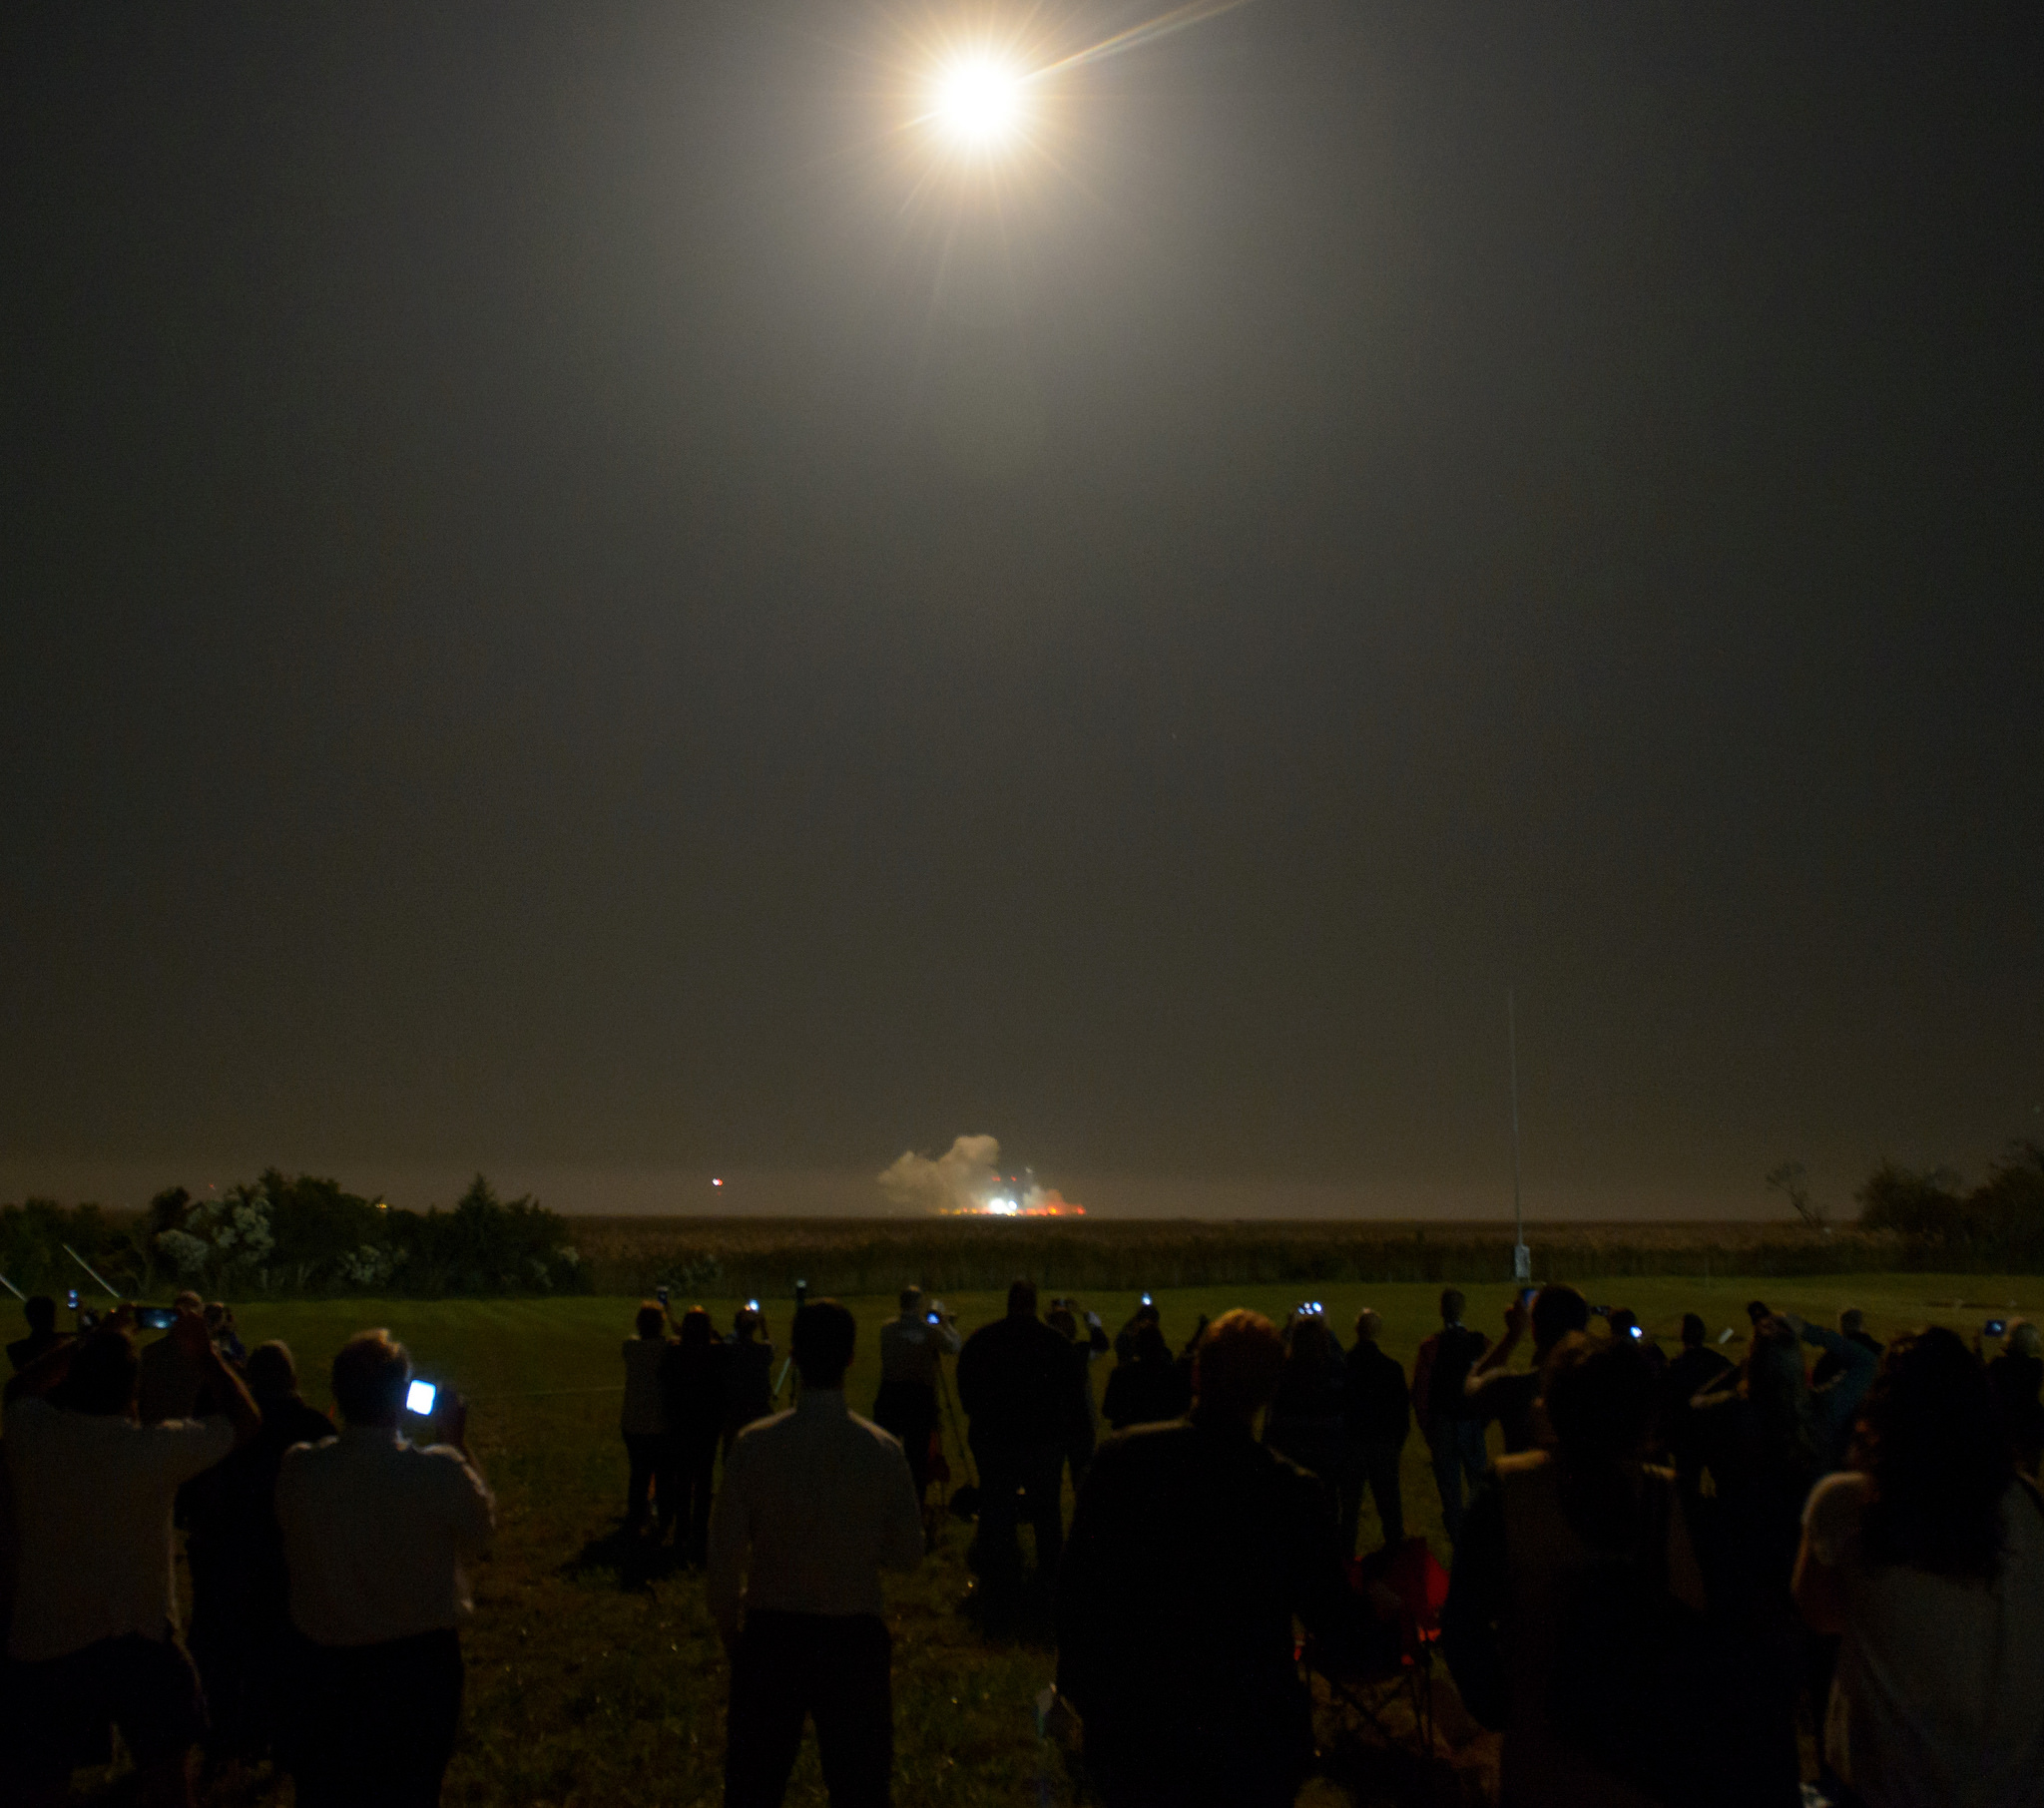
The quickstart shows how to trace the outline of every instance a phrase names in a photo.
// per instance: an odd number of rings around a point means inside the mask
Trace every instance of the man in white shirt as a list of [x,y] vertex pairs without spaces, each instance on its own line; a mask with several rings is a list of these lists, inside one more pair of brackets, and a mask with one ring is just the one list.
[[814,1718],[821,1766],[832,1808],[887,1808],[892,1752],[890,1649],[878,1571],[914,1569],[924,1553],[919,1501],[899,1443],[879,1427],[848,1412],[842,1388],[856,1338],[853,1316],[835,1300],[817,1300],[795,1313],[790,1343],[802,1384],[795,1408],[746,1428],[731,1449],[709,1532],[708,1601],[734,1659],[726,1770],[725,1808],[779,1808],[806,1717]]
[[276,1488],[276,1509],[288,1574],[291,1620],[303,1641],[295,1730],[288,1755],[301,1808],[428,1808],[436,1802],[458,1728],[464,1677],[456,1624],[471,1606],[462,1561],[485,1545],[493,1526],[493,1499],[465,1446],[465,1407],[447,1390],[434,1428],[442,1441],[423,1448],[409,1444],[400,1429],[411,1373],[408,1354],[384,1329],[350,1338],[332,1363],[332,1392],[345,1424],[338,1437],[286,1452]]
[[7,1383],[5,1454],[19,1525],[18,1586],[9,1636],[4,1773],[13,1800],[28,1804],[64,1802],[72,1768],[99,1742],[109,1721],[119,1725],[154,1803],[191,1803],[190,1755],[206,1724],[197,1678],[177,1635],[171,1514],[178,1487],[255,1438],[260,1419],[240,1378],[215,1350],[199,1312],[183,1310],[169,1334],[224,1414],[145,1426],[138,1417],[140,1361],[129,1333],[130,1309],[122,1306],[93,1335],[58,1345]]

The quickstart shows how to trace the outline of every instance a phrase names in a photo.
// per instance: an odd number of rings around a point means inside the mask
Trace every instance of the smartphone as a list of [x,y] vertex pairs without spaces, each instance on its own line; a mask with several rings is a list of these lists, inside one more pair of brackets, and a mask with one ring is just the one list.
[[1518,1303],[1522,1309],[1529,1310],[1540,1289],[1536,1286],[1526,1286],[1521,1289],[1518,1296]]
[[664,1285],[657,1288],[656,1295],[659,1303],[665,1306],[669,1303],[670,1295],[670,1289]]
[[1140,1304],[1145,1307],[1149,1307],[1154,1304],[1152,1296],[1149,1292],[1145,1292],[1140,1295]]
[[932,1326],[936,1326],[940,1324],[941,1320],[939,1312],[934,1311],[929,1311],[926,1315],[927,1323]]
[[177,1322],[179,1315],[175,1307],[163,1306],[138,1306],[134,1313],[134,1321],[139,1328],[150,1330],[167,1330]]
[[2007,1327],[2007,1321],[1999,1318],[1987,1320],[1983,1328],[1983,1335],[1989,1338],[1999,1339],[2005,1335]]
[[437,1392],[436,1384],[416,1379],[409,1383],[406,1399],[406,1410],[417,1417],[430,1417],[434,1411]]
[[75,1312],[79,1309],[79,1290],[71,1287],[68,1291],[67,1300],[67,1308]]
[[760,1312],[760,1301],[756,1298],[746,1301],[746,1310],[756,1314]]
[[1628,1327],[1629,1335],[1636,1340],[1643,1340],[1645,1335],[1644,1330],[1640,1325],[1635,1324]]
[[794,1295],[795,1303],[798,1309],[807,1303],[808,1285],[805,1279],[797,1278],[794,1284]]

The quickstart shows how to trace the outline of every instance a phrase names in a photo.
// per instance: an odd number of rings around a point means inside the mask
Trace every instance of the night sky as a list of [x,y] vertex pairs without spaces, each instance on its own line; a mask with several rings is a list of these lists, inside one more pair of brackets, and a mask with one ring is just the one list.
[[[2011,1136],[2044,1135],[2044,60],[2035,8],[1260,0],[1047,81],[1028,147],[970,167],[909,122],[932,57],[998,11],[831,1],[379,7],[8,9],[1,20],[6,361],[0,604],[0,1192],[118,1190],[314,1165],[363,1188],[552,1173],[559,1204],[882,1205],[869,1177],[899,1153],[982,1131],[1095,1209],[1509,1211],[1506,988],[1516,986],[1528,1209],[1776,1212],[1760,1176],[1798,1156],[1835,1207],[1880,1156],[1978,1170]],[[1039,10],[1022,46],[1038,65],[1102,43],[1152,11],[1095,3]]]

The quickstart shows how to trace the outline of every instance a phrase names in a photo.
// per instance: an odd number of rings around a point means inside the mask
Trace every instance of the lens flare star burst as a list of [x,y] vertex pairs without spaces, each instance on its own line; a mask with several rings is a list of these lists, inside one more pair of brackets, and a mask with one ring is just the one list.
[[940,65],[931,81],[925,120],[928,126],[961,152],[989,154],[1013,147],[1029,123],[1028,74],[1018,63],[989,51],[956,56]]

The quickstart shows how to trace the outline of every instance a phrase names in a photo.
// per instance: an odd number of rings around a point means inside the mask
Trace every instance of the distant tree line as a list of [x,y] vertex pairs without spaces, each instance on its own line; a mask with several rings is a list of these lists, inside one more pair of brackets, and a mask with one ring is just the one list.
[[1919,1261],[1967,1268],[1990,1267],[2020,1270],[2044,1264],[2044,1144],[2028,1140],[2014,1145],[1981,1182],[1968,1188],[1958,1175],[1943,1169],[1915,1171],[1886,1160],[1857,1191],[1862,1229],[1895,1232]]
[[425,1297],[586,1292],[589,1274],[562,1216],[527,1196],[502,1201],[480,1173],[452,1209],[406,1210],[347,1192],[333,1179],[272,1169],[216,1195],[196,1199],[182,1186],[159,1192],[143,1213],[118,1218],[95,1205],[68,1207],[42,1198],[0,1207],[0,1273],[25,1292],[95,1291],[68,1246],[125,1295],[147,1297],[184,1287],[231,1298],[359,1293]]

